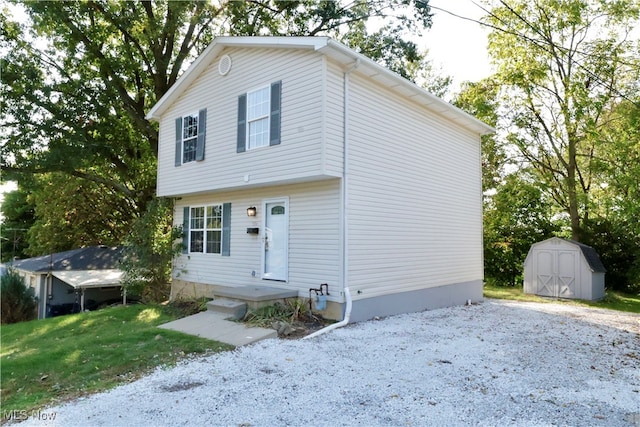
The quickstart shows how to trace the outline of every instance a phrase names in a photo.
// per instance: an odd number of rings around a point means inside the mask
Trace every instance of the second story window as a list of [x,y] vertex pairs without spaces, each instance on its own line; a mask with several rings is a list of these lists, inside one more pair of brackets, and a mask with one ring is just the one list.
[[261,147],[279,145],[281,141],[281,113],[282,81],[277,81],[267,86],[239,95],[238,100],[237,133],[237,152],[239,153]]
[[206,118],[207,112],[206,108],[200,110],[196,113],[178,117],[175,120],[175,166],[180,166],[185,163],[204,160],[206,131]]
[[196,160],[196,154],[198,131],[198,114],[194,114],[183,117],[183,140],[182,147],[183,157],[182,164]]
[[248,133],[248,149],[269,146],[269,125],[270,103],[270,87],[267,87],[251,92],[247,93],[247,111]]

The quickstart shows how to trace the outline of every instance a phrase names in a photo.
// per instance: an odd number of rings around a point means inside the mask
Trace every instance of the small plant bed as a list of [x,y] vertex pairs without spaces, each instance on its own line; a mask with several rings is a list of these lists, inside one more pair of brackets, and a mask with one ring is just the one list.
[[300,298],[291,298],[285,300],[285,304],[277,303],[254,310],[248,311],[243,320],[246,323],[250,326],[267,328],[271,328],[277,330],[279,338],[291,339],[295,339],[303,337],[323,328],[334,321],[325,319],[319,314],[310,312],[308,305],[308,300]]

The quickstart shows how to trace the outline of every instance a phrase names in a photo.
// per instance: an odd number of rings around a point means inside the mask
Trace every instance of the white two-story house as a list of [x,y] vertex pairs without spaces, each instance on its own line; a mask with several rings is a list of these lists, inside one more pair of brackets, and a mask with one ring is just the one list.
[[493,131],[490,127],[362,55],[327,37],[218,37],[149,112],[147,118],[159,122],[158,196],[175,198],[175,224],[184,226],[184,253],[176,262],[171,296],[216,296],[216,290],[230,287],[267,286],[295,291],[301,297],[309,297],[309,289],[328,284],[326,317],[342,319],[348,306],[351,321],[481,300],[483,280],[480,136]]

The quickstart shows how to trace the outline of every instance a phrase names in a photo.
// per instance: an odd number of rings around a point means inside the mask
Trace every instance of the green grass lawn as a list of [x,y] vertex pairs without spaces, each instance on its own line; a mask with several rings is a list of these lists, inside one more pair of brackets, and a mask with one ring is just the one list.
[[156,327],[176,318],[167,307],[143,305],[132,306],[108,308],[96,311],[47,319],[0,326],[1,341],[0,360],[1,407],[3,414],[13,410],[30,411],[75,397],[108,389],[116,385],[131,381],[162,365],[171,365],[186,356],[224,351],[233,348],[224,344]]
[[561,302],[567,304],[581,305],[609,309],[636,313],[640,313],[640,295],[632,295],[614,291],[607,290],[604,299],[600,301],[566,300],[559,299],[543,298],[535,295],[527,294],[523,294],[523,287],[498,286],[485,284],[484,289],[484,297],[489,298],[536,302]]

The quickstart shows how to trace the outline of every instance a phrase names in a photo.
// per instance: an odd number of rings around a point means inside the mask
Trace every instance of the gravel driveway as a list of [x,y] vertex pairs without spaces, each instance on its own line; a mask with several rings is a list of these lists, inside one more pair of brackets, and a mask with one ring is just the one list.
[[442,309],[392,317],[349,326],[309,340],[268,340],[230,352],[191,360],[107,392],[43,411],[53,422],[31,418],[24,425],[92,426],[96,425],[141,426],[209,425],[222,426],[456,426],[476,425],[523,426],[640,426],[640,315],[561,304],[524,303],[488,300],[480,305]]

